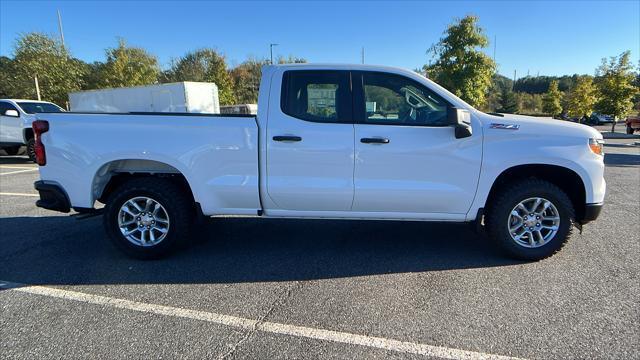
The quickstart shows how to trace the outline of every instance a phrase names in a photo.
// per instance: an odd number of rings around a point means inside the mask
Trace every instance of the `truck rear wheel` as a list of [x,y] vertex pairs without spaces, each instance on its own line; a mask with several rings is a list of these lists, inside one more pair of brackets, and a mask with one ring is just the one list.
[[130,180],[124,183],[112,193],[105,207],[103,223],[111,241],[128,255],[140,259],[153,259],[162,257],[174,251],[187,242],[193,223],[193,205],[191,199],[179,186],[167,179],[148,177]]
[[489,206],[486,219],[486,225],[489,236],[499,249],[511,257],[523,260],[538,260],[551,256],[561,249],[568,240],[571,235],[575,218],[573,205],[565,192],[555,185],[547,181],[536,179],[529,179],[511,183]]

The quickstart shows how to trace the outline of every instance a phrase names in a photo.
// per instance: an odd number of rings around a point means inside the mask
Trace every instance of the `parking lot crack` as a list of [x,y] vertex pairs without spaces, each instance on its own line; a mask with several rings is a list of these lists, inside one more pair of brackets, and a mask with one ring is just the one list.
[[285,291],[273,301],[265,313],[260,317],[257,320],[249,330],[232,346],[230,350],[219,357],[219,359],[229,359],[235,354],[240,346],[256,333],[262,324],[266,322],[267,318],[280,306],[284,305],[293,294],[295,292],[300,290],[303,286],[303,281],[296,281],[293,285],[288,287]]

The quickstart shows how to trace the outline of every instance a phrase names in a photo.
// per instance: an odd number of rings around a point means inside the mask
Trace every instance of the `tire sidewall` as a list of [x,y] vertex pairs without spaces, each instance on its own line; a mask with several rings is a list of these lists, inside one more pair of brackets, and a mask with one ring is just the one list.
[[33,138],[28,140],[26,148],[26,152],[28,156],[31,161],[36,162],[35,151],[35,138],[34,140]]
[[[503,201],[496,205],[495,212],[494,224],[492,224],[494,234],[500,241],[501,248],[511,255],[521,259],[532,260],[538,260],[552,255],[562,247],[571,233],[574,217],[573,209],[567,196],[558,189],[557,191],[541,186],[534,187],[515,190]],[[527,248],[518,244],[512,238],[507,226],[509,217],[514,207],[522,201],[534,197],[540,197],[552,202],[558,211],[560,218],[560,222],[558,231],[550,241],[541,247],[533,248]]]
[[[134,188],[116,192],[110,199],[105,207],[104,222],[105,227],[112,242],[119,248],[129,255],[141,259],[154,259],[162,256],[175,249],[180,240],[178,235],[186,231],[180,220],[182,218],[179,207],[174,199],[168,197],[162,193],[151,189],[132,187]],[[162,241],[155,245],[145,247],[133,244],[121,233],[118,223],[118,217],[120,209],[125,202],[139,196],[149,197],[162,205],[167,213],[170,223],[169,230],[166,236]]]

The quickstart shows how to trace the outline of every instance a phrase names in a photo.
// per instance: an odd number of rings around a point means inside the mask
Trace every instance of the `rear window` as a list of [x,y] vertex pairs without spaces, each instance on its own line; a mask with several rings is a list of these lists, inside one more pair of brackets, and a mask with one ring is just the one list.
[[352,122],[352,107],[350,87],[350,76],[348,71],[288,71],[284,73],[282,89],[281,108],[285,114],[303,120],[315,122]]
[[58,106],[51,103],[24,102],[16,102],[24,112],[29,114],[40,113],[62,112],[63,110]]
[[5,102],[0,102],[0,115],[4,115],[7,110],[17,110],[14,106],[9,103]]

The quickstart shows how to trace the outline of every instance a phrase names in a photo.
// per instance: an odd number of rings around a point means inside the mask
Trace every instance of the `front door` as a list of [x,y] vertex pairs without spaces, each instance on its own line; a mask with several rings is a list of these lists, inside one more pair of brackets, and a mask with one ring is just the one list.
[[266,178],[268,195],[275,209],[303,211],[350,211],[353,198],[353,173],[354,127],[352,120],[352,100],[350,86],[350,75],[349,71],[289,70],[284,73],[281,81],[273,81],[271,94],[281,92],[281,99],[279,103],[270,102],[267,129],[267,171]]
[[478,128],[470,138],[455,139],[453,126],[447,120],[449,104],[423,84],[400,75],[374,72],[353,72],[356,123],[355,130],[355,145],[354,194],[353,211],[363,211],[430,214],[425,218],[450,218],[449,214],[466,214],[470,207],[476,190],[481,164],[481,132]]

